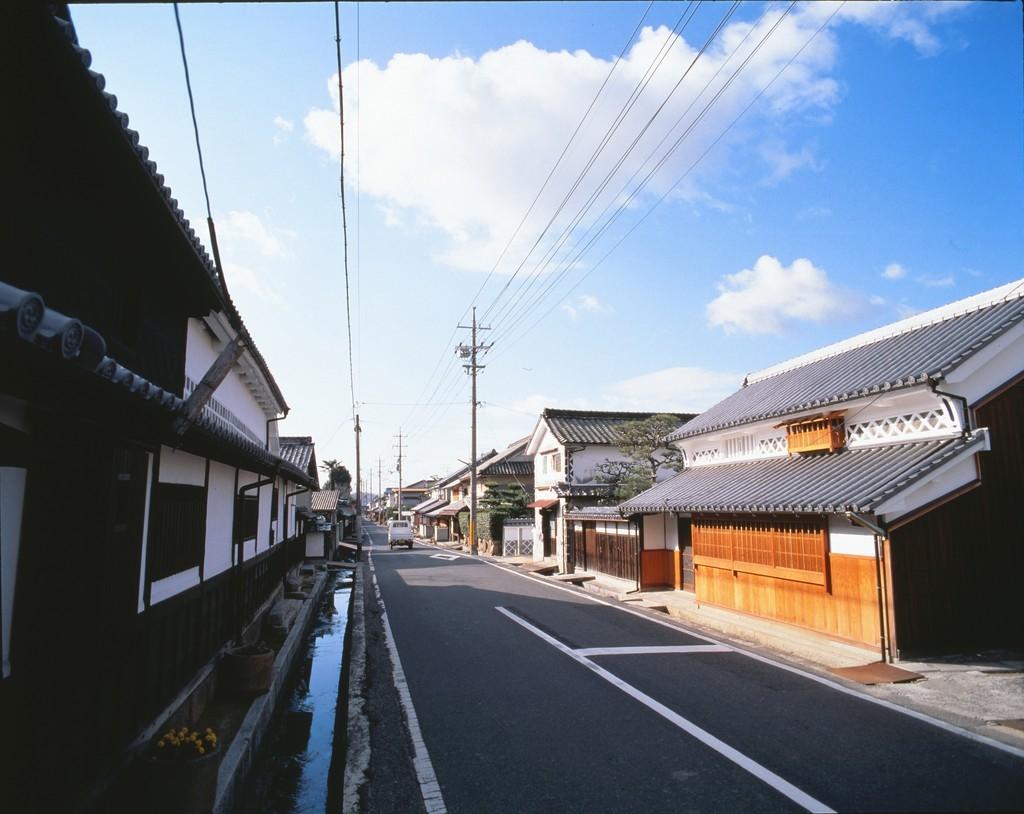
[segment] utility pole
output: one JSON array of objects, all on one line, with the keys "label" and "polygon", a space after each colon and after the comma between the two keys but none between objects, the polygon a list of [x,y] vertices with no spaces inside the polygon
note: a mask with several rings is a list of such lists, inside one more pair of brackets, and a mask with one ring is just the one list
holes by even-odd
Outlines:
[{"label": "utility pole", "polygon": [[402,445],[403,437],[400,427],[397,437],[398,441],[398,461],[397,465],[398,481],[398,519],[402,519],[402,469],[403,447]]},{"label": "utility pole", "polygon": [[477,364],[478,351],[488,351],[493,345],[477,345],[477,334],[478,330],[490,330],[490,327],[478,326],[476,318],[476,306],[472,310],[472,323],[468,326],[459,324],[458,328],[471,329],[471,345],[460,344],[455,351],[461,358],[470,360],[463,367],[471,377],[471,445],[470,468],[470,526],[469,530],[470,552],[476,556],[478,552],[477,523],[477,409],[478,405],[477,394],[477,372],[486,366]]},{"label": "utility pole", "polygon": [[378,502],[382,495],[382,459],[378,456],[378,491],[377,496]]},{"label": "utility pole", "polygon": [[362,506],[361,487],[360,448],[360,444],[361,428],[358,414],[356,414],[354,427],[355,435],[356,459],[356,500],[355,531],[356,537],[357,551],[361,556],[361,547],[362,543],[361,532],[361,518]]}]

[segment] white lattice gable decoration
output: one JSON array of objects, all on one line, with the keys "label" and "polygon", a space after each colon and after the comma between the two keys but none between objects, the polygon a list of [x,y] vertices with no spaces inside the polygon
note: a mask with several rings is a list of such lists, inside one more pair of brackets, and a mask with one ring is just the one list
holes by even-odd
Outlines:
[{"label": "white lattice gable decoration", "polygon": [[888,442],[895,442],[945,436],[959,432],[961,428],[944,407],[879,418],[847,425],[847,445],[852,448]]}]

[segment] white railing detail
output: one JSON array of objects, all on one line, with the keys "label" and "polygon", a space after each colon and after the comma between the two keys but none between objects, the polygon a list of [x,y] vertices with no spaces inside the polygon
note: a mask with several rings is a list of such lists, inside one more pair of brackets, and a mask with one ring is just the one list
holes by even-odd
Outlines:
[{"label": "white railing detail", "polygon": [[923,438],[948,435],[959,431],[960,427],[944,408],[937,408],[917,412],[885,417],[847,425],[847,445],[853,447],[891,441],[916,440]]}]

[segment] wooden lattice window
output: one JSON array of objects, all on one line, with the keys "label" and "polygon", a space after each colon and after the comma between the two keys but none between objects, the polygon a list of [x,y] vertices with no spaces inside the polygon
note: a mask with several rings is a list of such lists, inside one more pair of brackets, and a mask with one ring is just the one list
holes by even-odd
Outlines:
[{"label": "wooden lattice window", "polygon": [[827,526],[823,519],[795,517],[788,518],[768,517],[764,518],[694,516],[692,524],[692,535],[694,563],[737,571],[824,585],[826,581]]},{"label": "wooden lattice window", "polygon": [[831,414],[824,416],[818,416],[789,423],[785,425],[787,436],[787,448],[790,453],[811,452],[834,452],[845,445],[845,429],[842,416]]},{"label": "wooden lattice window", "polygon": [[159,483],[154,485],[148,552],[149,571],[151,580],[158,580],[199,566],[203,555],[205,539],[206,499],[206,489],[200,486]]},{"label": "wooden lattice window", "polygon": [[259,509],[258,495],[251,493],[245,493],[238,498],[238,504],[239,539],[244,541],[255,538],[257,534]]}]

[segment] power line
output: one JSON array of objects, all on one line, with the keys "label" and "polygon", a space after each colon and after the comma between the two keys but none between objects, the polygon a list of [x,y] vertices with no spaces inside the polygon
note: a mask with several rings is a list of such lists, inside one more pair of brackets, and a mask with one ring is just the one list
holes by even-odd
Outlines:
[{"label": "power line", "polygon": [[[559,283],[610,227],[628,208],[635,199],[651,181],[655,173],[663,166],[695,128],[772,35],[795,5],[795,0],[780,16],[734,72],[659,160],[602,225],[594,236],[574,256],[564,259],[546,286],[521,308],[519,312],[506,329],[506,334],[528,316],[531,310]],[[633,179],[654,156],[663,139],[632,175],[595,220],[596,224],[608,212],[615,200],[619,200]],[[666,134],[666,139],[684,119],[689,110],[711,85],[716,77],[712,77],[693,101]],[[576,250],[593,228],[593,223],[575,243],[569,254]],[[726,61],[730,61],[744,41],[745,37]]]},{"label": "power line", "polygon": [[335,0],[334,7],[336,38],[335,37],[339,99],[340,168],[339,181],[342,217],[343,237],[343,255],[346,303],[346,318],[348,345],[348,354],[351,404],[353,416],[355,416],[355,395],[350,290],[348,254],[348,241],[344,173],[344,101],[343,90],[339,1]]},{"label": "power line", "polygon": [[[717,37],[739,6],[738,0],[736,0],[731,6],[665,97],[650,116],[625,150],[599,184],[590,194],[583,206],[562,230],[560,235],[520,286],[513,300],[508,301],[495,318],[497,320],[514,312],[516,307],[520,305],[548,266],[553,262],[559,251],[571,237],[573,232],[596,202],[628,157],[633,151],[689,75],[692,69]],[[662,56],[663,61],[669,52]]]},{"label": "power line", "polygon": [[[676,188],[768,90],[811,43],[828,25],[845,4],[844,0],[777,72],[772,78],[750,101],[699,156],[689,166],[668,189],[622,237],[567,291],[566,295],[572,292],[616,250],[653,212]],[[503,342],[503,349],[506,350],[533,330],[560,303],[556,302],[516,336]]]},{"label": "power line", "polygon": [[193,127],[204,196],[206,206],[208,227],[215,266],[221,287],[226,297],[227,293],[226,279],[223,271],[211,208],[204,162],[192,88],[191,89],[190,75],[178,5],[175,1],[173,7],[180,48]]},{"label": "power line", "polygon": [[[604,80],[587,108],[548,174],[540,189],[474,296],[460,317],[459,321],[465,318],[482,293],[541,197],[583,126],[593,110],[616,69],[641,28],[653,5],[651,0],[637,24],[620,51]],[[431,382],[446,357],[449,364],[438,379],[434,390],[427,399],[428,403],[432,400],[440,385],[450,371],[457,370],[452,363],[451,357],[447,357],[444,349],[434,366],[420,395],[427,392]],[[456,327],[449,338],[444,344],[445,348],[449,347],[458,330]]]}]

